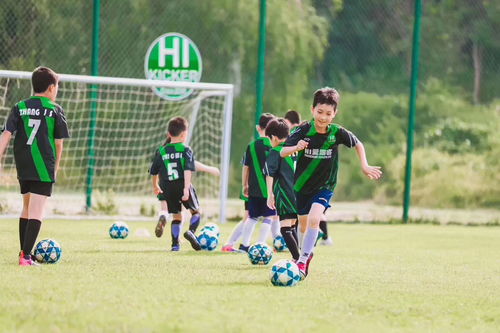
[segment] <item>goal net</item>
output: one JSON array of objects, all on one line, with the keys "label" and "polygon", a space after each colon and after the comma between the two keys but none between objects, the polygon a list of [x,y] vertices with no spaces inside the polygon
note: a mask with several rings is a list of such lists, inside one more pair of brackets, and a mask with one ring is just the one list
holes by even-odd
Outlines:
[{"label": "goal net", "polygon": [[[144,195],[153,196],[150,176],[148,172],[156,149],[165,142],[168,119],[176,116],[185,117],[189,122],[188,143],[194,151],[196,160],[208,165],[218,167],[221,171],[220,177],[200,172],[193,177],[193,183],[200,198],[218,199],[220,220],[225,221],[225,201],[227,197],[230,137],[232,110],[233,86],[228,84],[152,81],[148,80],[70,75],[61,74],[57,102],[65,111],[72,137],[65,141],[63,155],[57,181],[57,191],[85,193],[87,207],[91,205],[93,193],[98,190],[103,192],[112,191],[117,194]],[[0,125],[4,123],[13,105],[31,95],[31,72],[0,71]],[[18,188],[12,149],[10,146],[1,162],[0,181],[0,190],[13,190]],[[168,89],[178,90],[189,89],[193,92],[182,100],[171,101],[159,98],[153,89]]]}]

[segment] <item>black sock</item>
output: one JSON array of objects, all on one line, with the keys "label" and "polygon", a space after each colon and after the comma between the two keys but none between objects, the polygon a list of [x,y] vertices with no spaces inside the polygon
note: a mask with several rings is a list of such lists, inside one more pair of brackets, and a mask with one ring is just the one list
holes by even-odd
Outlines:
[{"label": "black sock", "polygon": [[173,220],[171,224],[171,230],[172,242],[172,246],[178,246],[179,244],[179,237],[181,225],[181,221],[179,220]]},{"label": "black sock", "polygon": [[23,247],[24,239],[25,237],[27,224],[29,220],[25,218],[19,218],[19,230],[20,248],[22,251]]},{"label": "black sock", "polygon": [[291,227],[292,234],[297,244],[298,244],[297,226],[298,223],[295,224],[295,225]]},{"label": "black sock", "polygon": [[325,240],[328,238],[328,233],[327,222],[325,221],[320,221],[319,226],[320,229],[323,233],[322,239]]},{"label": "black sock", "polygon": [[281,233],[283,236],[285,240],[287,246],[293,258],[293,259],[298,260],[300,256],[300,254],[298,248],[298,244],[293,234],[292,228],[293,230],[294,228],[295,227],[291,227],[285,226],[287,227],[281,227]]},{"label": "black sock", "polygon": [[34,219],[29,219],[29,220],[26,226],[25,235],[23,243],[22,250],[26,259],[30,258],[30,255],[32,250],[34,246],[40,230],[41,225],[42,221]]}]

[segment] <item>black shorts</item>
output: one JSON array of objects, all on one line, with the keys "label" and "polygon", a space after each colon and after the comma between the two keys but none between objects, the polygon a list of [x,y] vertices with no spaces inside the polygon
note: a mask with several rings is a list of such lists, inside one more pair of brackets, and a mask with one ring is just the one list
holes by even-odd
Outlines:
[{"label": "black shorts", "polygon": [[21,194],[32,193],[42,195],[49,197],[51,196],[54,183],[50,182],[33,181],[29,180],[19,180]]},{"label": "black shorts", "polygon": [[297,219],[297,214],[295,213],[288,213],[280,215],[279,216],[279,220],[281,221],[285,220],[294,219],[294,220]]},{"label": "black shorts", "polygon": [[183,188],[177,187],[171,188],[167,191],[168,190],[162,188],[163,193],[162,193],[157,196],[160,201],[167,201],[168,212],[172,214],[176,214],[180,213],[183,205],[187,209],[196,211],[199,210],[199,202],[194,186],[191,185],[189,192],[189,196],[188,200],[184,201],[181,200],[183,193]]},{"label": "black shorts", "polygon": [[267,198],[255,197],[249,197],[248,205],[249,217],[252,218],[256,219],[262,216],[263,217],[275,216],[277,211],[272,209],[267,206]]}]

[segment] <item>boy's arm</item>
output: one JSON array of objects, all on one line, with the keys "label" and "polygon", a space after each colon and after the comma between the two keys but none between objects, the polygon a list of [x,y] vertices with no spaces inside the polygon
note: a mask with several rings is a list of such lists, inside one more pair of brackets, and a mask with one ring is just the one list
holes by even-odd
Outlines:
[{"label": "boy's arm", "polygon": [[0,136],[0,162],[5,151],[10,141],[12,134],[10,131],[4,130]]},{"label": "boy's arm", "polygon": [[300,151],[304,149],[308,146],[308,142],[304,141],[305,140],[300,140],[297,144],[297,145],[285,147],[284,146],[279,155],[283,158],[293,154],[294,153],[298,151]]},{"label": "boy's arm", "polygon": [[379,179],[382,175],[381,167],[379,166],[370,166],[368,163],[364,146],[361,141],[360,142],[359,140],[355,146],[356,151],[360,161],[361,167],[363,172],[368,178],[373,179]]},{"label": "boy's arm", "polygon": [[63,149],[63,139],[55,139],[56,156],[55,167],[55,177],[57,177],[57,175],[59,168],[61,158]]},{"label": "boy's arm", "polygon": [[249,167],[245,165],[243,165],[242,170],[242,183],[243,193],[245,197],[248,197],[248,183],[250,171]]},{"label": "boy's arm", "polygon": [[153,175],[152,179],[153,191],[155,195],[157,195],[163,192],[159,186],[159,175],[157,174],[155,175]]},{"label": "boy's arm", "polygon": [[202,172],[206,172],[211,174],[215,176],[220,176],[220,172],[218,168],[206,165],[198,161],[195,161],[195,167],[196,171]]},{"label": "boy's arm", "polygon": [[184,170],[184,187],[183,192],[182,201],[185,201],[189,199],[189,191],[191,184],[192,171],[190,170]]},{"label": "boy's arm", "polygon": [[271,209],[276,209],[275,206],[275,200],[273,191],[272,187],[274,178],[270,176],[266,176],[266,183],[268,196],[267,201],[267,206]]}]

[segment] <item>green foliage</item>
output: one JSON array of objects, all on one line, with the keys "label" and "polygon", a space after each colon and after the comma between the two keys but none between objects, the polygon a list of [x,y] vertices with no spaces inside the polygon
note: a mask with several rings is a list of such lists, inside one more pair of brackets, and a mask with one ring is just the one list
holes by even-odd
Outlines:
[{"label": "green foliage", "polygon": [[106,215],[116,215],[118,212],[118,207],[115,198],[113,190],[109,190],[102,192],[97,189],[94,193],[93,199],[94,201],[93,208],[96,213],[100,213]]}]

